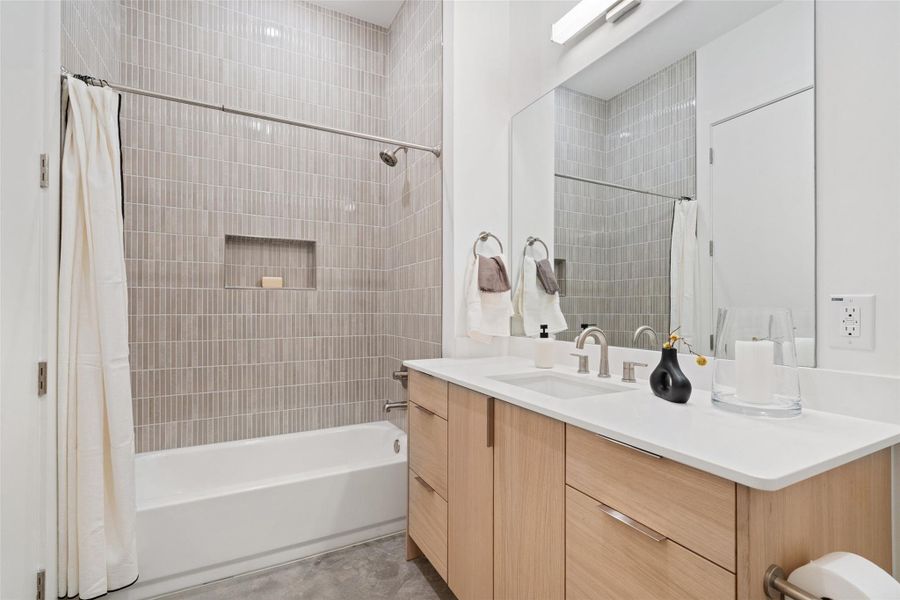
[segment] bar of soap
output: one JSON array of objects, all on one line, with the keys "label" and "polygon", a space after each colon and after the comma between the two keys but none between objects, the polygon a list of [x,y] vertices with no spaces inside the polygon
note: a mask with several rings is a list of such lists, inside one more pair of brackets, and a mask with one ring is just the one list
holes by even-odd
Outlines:
[{"label": "bar of soap", "polygon": [[261,282],[261,286],[264,288],[283,288],[283,277],[262,277]]}]

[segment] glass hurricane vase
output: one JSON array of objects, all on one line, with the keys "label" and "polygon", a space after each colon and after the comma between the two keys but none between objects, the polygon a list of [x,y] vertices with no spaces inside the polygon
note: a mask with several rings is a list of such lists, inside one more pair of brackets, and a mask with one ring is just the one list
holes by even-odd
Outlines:
[{"label": "glass hurricane vase", "polygon": [[718,408],[755,416],[788,417],[799,415],[801,410],[801,399],[793,323],[790,310],[781,308],[726,308],[719,311],[715,341],[715,360],[713,365],[712,402]]}]

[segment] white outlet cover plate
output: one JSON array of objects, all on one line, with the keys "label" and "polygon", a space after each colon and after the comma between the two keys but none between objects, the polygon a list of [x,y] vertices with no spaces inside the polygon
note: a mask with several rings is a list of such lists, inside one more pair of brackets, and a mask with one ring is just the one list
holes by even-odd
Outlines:
[{"label": "white outlet cover plate", "polygon": [[[854,350],[874,350],[875,326],[875,296],[871,294],[857,295],[845,294],[831,294],[830,299],[830,347]],[[844,307],[857,307],[859,316],[859,329],[860,335],[856,337],[845,336],[843,332],[843,322],[845,314]]]}]

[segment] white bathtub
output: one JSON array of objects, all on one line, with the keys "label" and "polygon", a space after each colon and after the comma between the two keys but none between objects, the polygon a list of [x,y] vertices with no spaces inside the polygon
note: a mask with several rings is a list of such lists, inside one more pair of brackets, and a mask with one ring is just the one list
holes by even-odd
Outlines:
[{"label": "white bathtub", "polygon": [[111,596],[117,600],[141,599],[308,556],[402,530],[405,526],[407,450],[405,433],[386,421],[330,429],[142,454],[136,460],[138,557],[140,572],[138,583]]}]

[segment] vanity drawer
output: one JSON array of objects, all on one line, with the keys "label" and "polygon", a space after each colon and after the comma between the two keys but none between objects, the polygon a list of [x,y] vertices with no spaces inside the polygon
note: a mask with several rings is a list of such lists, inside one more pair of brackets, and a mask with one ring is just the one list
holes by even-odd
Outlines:
[{"label": "vanity drawer", "polygon": [[409,467],[419,475],[443,498],[447,499],[448,437],[448,425],[447,421],[431,411],[411,402],[408,412],[409,436]]},{"label": "vanity drawer", "polygon": [[409,484],[408,533],[444,580],[447,581],[447,502],[441,497],[410,468],[409,473]]},{"label": "vanity drawer", "polygon": [[666,538],[657,540],[608,514],[599,502],[567,485],[566,493],[566,600],[594,599],[598,597],[636,600],[703,599],[727,600],[735,598],[735,575]]},{"label": "vanity drawer", "polygon": [[413,370],[409,370],[409,399],[419,405],[446,419],[448,412],[448,382]]},{"label": "vanity drawer", "polygon": [[612,441],[574,426],[567,426],[566,477],[568,484],[668,537],[683,546],[734,572],[736,547],[735,526],[735,484],[731,482],[664,458],[658,457]]}]

